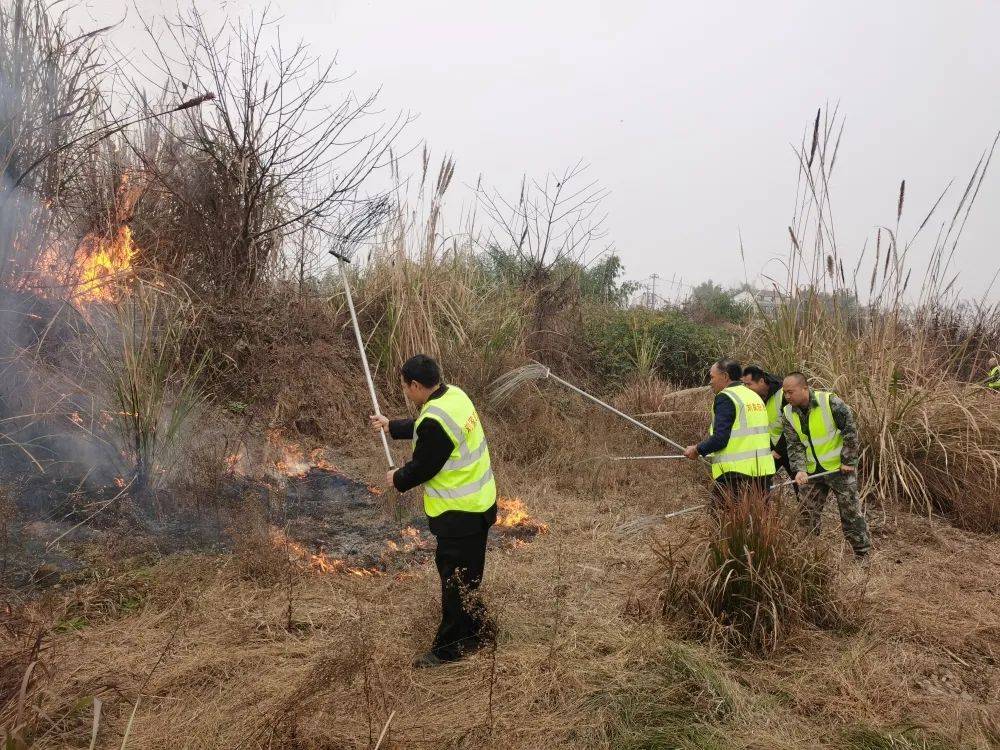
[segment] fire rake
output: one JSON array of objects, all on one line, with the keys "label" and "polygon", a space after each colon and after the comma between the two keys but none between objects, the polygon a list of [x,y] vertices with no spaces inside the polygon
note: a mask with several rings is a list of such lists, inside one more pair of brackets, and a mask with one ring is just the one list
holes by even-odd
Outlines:
[{"label": "fire rake", "polygon": [[[345,270],[345,264],[350,262],[349,258],[331,249],[329,253],[338,259],[338,267],[343,284],[354,331],[375,416],[382,417],[373,380],[369,366],[363,339],[361,333],[347,274]],[[396,466],[389,447],[385,432],[380,430],[379,433],[389,468],[394,470]]]}]

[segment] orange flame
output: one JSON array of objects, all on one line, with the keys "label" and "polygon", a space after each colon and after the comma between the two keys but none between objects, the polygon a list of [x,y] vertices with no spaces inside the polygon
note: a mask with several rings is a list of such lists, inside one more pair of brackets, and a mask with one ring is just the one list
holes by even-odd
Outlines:
[{"label": "orange flame", "polygon": [[542,534],[547,533],[548,529],[547,524],[531,518],[523,501],[519,498],[510,498],[502,497],[497,500],[498,507],[497,526],[509,528],[518,527],[529,527]]},{"label": "orange flame", "polygon": [[497,500],[498,506],[498,515],[496,525],[504,527],[513,527],[523,522],[529,518],[526,507],[520,498],[504,498],[502,497]]},{"label": "orange flame", "polygon": [[226,468],[226,473],[235,476],[246,476],[246,456],[244,448],[242,446],[237,452],[227,455],[224,460]]},{"label": "orange flame", "polygon": [[349,566],[341,559],[331,557],[322,552],[313,553],[308,551],[303,545],[290,539],[282,531],[272,528],[270,532],[271,543],[277,548],[283,548],[287,549],[290,560],[301,564],[313,571],[325,574],[343,574],[361,577],[369,577],[383,575],[382,571],[375,569],[358,568]]},{"label": "orange flame", "polygon": [[321,447],[312,450],[308,456],[298,443],[285,440],[278,430],[272,430],[269,434],[269,444],[282,455],[275,461],[275,468],[282,475],[288,477],[303,477],[313,468],[331,472],[339,472],[338,468],[325,457],[326,449]]},{"label": "orange flame", "polygon": [[337,467],[324,457],[325,452],[325,448],[317,448],[310,452],[310,456],[311,466],[325,471],[336,472],[338,471]]},{"label": "orange flame", "polygon": [[301,477],[306,475],[310,469],[310,465],[306,460],[304,452],[297,443],[285,441],[278,430],[272,430],[269,434],[269,443],[282,454],[275,462],[275,467],[280,474],[289,477]]},{"label": "orange flame", "polygon": [[406,554],[421,550],[425,550],[429,548],[429,541],[425,539],[417,529],[407,525],[400,533],[402,540],[401,544],[391,540],[386,540],[386,547],[392,552]]},{"label": "orange flame", "polygon": [[105,231],[88,233],[70,253],[61,241],[44,250],[35,262],[34,270],[43,280],[42,288],[50,287],[70,289],[74,298],[80,303],[115,302],[121,298],[124,288],[122,282],[129,278],[133,269],[133,262],[138,252],[129,225],[134,207],[147,186],[144,178],[134,181],[132,173],[126,172],[122,176],[114,197],[113,210],[110,223]]},{"label": "orange flame", "polygon": [[126,225],[121,225],[112,237],[103,237],[92,233],[84,237],[74,254],[72,272],[76,298],[83,303],[102,302],[116,302],[121,296],[121,287],[120,282],[129,275],[132,269],[132,263],[137,251],[133,241],[131,228]]}]

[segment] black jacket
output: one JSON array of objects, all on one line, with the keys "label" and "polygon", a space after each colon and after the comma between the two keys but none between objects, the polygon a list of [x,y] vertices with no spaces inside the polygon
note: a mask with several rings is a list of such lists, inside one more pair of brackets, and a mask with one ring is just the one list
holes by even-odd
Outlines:
[{"label": "black jacket", "polygon": [[696,446],[701,457],[721,450],[728,444],[736,415],[736,408],[731,399],[721,392],[715,395],[714,404],[714,417],[712,434]]},{"label": "black jacket", "polygon": [[[411,419],[390,420],[389,431],[392,438],[402,440],[415,440],[413,457],[393,474],[393,483],[398,492],[405,492],[428,481],[440,472],[454,449],[454,442],[441,425],[435,419],[424,419],[414,435],[415,420]],[[496,520],[496,503],[486,512],[447,511],[435,517],[429,517],[429,529],[437,536],[458,537],[481,533],[489,528]],[[443,384],[431,394],[428,400],[440,398],[447,390],[448,386]]]}]

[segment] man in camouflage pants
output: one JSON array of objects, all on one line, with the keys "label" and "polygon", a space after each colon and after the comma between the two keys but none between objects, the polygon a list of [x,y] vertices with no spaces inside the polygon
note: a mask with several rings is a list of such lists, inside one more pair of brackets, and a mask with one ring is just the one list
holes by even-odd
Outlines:
[{"label": "man in camouflage pants", "polygon": [[[832,491],[837,501],[843,533],[858,558],[866,558],[871,548],[868,526],[860,507],[856,472],[859,458],[859,438],[852,410],[839,398],[830,392],[810,389],[803,373],[794,372],[785,377],[783,388],[787,403],[782,413],[782,426],[786,441],[789,460],[796,482],[802,489],[799,496],[801,520],[804,526],[813,533],[819,533],[822,512],[828,496]],[[820,477],[813,476],[830,470],[837,472]]]}]

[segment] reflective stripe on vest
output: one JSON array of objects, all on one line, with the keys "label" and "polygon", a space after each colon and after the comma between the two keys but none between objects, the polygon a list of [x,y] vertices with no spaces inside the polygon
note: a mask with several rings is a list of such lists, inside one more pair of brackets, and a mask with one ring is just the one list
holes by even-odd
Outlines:
[{"label": "reflective stripe on vest", "polygon": [[468,496],[477,492],[485,487],[494,480],[491,468],[485,476],[478,480],[469,484],[449,489],[436,489],[432,487],[427,487],[425,491],[426,495],[435,498],[460,499]]},{"label": "reflective stripe on vest", "polygon": [[791,404],[787,404],[784,409],[785,416],[794,427],[799,438],[805,448],[807,465],[806,469],[809,474],[818,472],[817,459],[824,470],[832,471],[841,468],[841,455],[843,443],[842,435],[835,422],[830,405],[831,392],[823,391],[812,391],[818,405],[810,409],[808,417],[809,435],[807,436],[803,430],[799,412],[794,409]]},{"label": "reflective stripe on vest", "polygon": [[770,396],[766,404],[768,419],[771,445],[776,446],[782,436],[781,402],[783,398],[783,387]]},{"label": "reflective stripe on vest", "polygon": [[451,439],[454,446],[451,454],[439,473],[424,484],[424,509],[428,516],[435,517],[447,511],[484,512],[492,506],[496,499],[496,488],[484,432],[475,408],[468,396],[456,386],[449,385],[444,394],[423,406],[414,426],[414,436],[421,422],[428,418],[437,421]]},{"label": "reflective stripe on vest", "polygon": [[994,389],[1000,389],[1000,366],[991,369],[988,378],[987,387]]},{"label": "reflective stripe on vest", "polygon": [[[711,454],[712,474],[717,479],[721,474],[731,472],[754,476],[768,476],[775,473],[775,466],[771,451],[769,422],[766,407],[758,395],[741,383],[726,388],[720,391],[734,403],[736,414],[728,443],[723,449]],[[711,435],[714,431],[714,400],[709,431]]]}]

